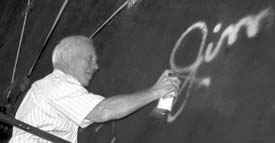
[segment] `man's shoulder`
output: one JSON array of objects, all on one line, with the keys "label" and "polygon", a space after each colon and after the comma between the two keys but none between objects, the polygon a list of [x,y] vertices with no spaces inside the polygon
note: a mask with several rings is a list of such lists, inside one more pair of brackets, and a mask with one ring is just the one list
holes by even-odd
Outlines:
[{"label": "man's shoulder", "polygon": [[34,82],[36,84],[58,84],[62,82],[65,82],[66,81],[66,77],[62,75],[57,73],[58,72],[54,70],[54,71],[48,74],[42,78]]},{"label": "man's shoulder", "polygon": [[49,73],[49,74],[40,79],[39,79],[34,82],[33,83],[30,89],[31,90],[40,91],[45,90],[49,90],[53,87],[58,86],[56,85],[60,84],[61,80],[58,80],[58,78],[54,78],[53,75],[53,73]]},{"label": "man's shoulder", "polygon": [[71,77],[58,71],[53,71],[53,72],[47,75],[43,78],[33,83],[32,88],[34,88],[36,90],[47,91],[45,92],[49,93],[53,91],[60,91],[65,92],[65,91],[69,92],[73,92],[78,91],[87,92],[85,88],[74,79]]}]

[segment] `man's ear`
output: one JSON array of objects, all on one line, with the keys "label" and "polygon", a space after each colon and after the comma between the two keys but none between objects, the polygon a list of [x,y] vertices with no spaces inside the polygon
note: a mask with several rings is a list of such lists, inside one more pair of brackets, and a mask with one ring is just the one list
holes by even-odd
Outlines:
[{"label": "man's ear", "polygon": [[66,50],[67,51],[63,51],[61,54],[61,57],[64,63],[68,64],[71,63],[73,55],[72,54],[70,51]]}]

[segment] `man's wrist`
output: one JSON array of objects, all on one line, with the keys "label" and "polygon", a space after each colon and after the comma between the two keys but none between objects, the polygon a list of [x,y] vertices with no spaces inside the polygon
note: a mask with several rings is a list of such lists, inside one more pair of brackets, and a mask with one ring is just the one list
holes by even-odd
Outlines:
[{"label": "man's wrist", "polygon": [[149,91],[150,95],[152,95],[153,96],[155,100],[161,97],[161,95],[159,91],[159,90],[152,88],[150,88]]}]

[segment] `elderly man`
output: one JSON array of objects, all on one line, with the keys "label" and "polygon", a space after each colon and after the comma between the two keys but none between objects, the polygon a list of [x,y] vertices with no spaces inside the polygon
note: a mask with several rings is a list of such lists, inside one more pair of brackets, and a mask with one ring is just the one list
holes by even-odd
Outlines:
[{"label": "elderly man", "polygon": [[[97,55],[92,41],[84,36],[70,36],[60,41],[53,51],[52,59],[54,71],[42,79],[35,82],[32,85],[21,104],[16,114],[16,118],[20,120],[71,142],[77,142],[77,131],[79,126],[83,128],[95,122],[104,122],[115,119],[121,118],[135,111],[145,105],[171,92],[178,90],[180,80],[175,77],[169,77],[168,74],[172,71],[165,70],[156,83],[150,88],[134,93],[121,95],[117,95],[107,98],[88,92],[84,87],[88,85],[98,67],[97,62]],[[13,135],[9,143],[48,143],[48,141],[33,135],[17,128],[14,128]]]}]

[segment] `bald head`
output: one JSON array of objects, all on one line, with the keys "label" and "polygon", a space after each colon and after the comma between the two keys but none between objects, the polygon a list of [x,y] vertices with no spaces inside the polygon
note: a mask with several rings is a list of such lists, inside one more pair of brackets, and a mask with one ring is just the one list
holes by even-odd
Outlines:
[{"label": "bald head", "polygon": [[91,45],[93,48],[93,41],[87,37],[79,35],[74,35],[76,36],[70,36],[62,39],[56,46],[53,52],[52,57],[52,62],[54,66],[59,62],[60,62],[61,58],[62,52],[66,51],[70,51],[73,52],[82,47],[82,45],[86,44],[87,45]]},{"label": "bald head", "polygon": [[70,36],[65,38],[61,40],[55,48],[52,55],[52,59],[53,65],[55,69],[59,69],[66,73],[71,75],[77,79],[81,83],[86,86],[87,86],[94,73],[98,68],[97,61],[97,57],[94,46],[93,45],[93,41],[91,40],[87,37],[83,36],[77,36],[79,35],[75,36]]}]

